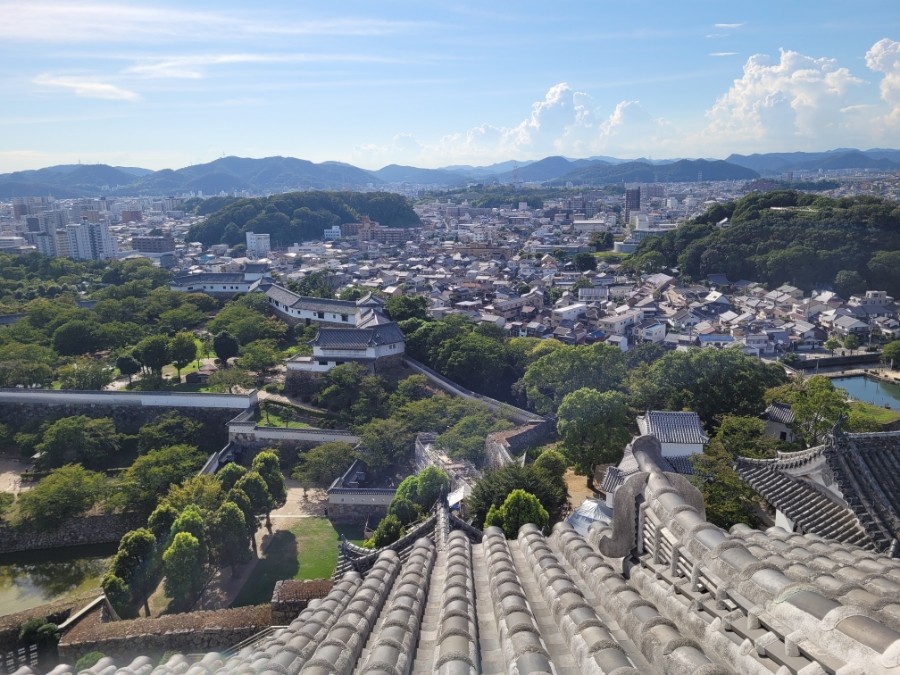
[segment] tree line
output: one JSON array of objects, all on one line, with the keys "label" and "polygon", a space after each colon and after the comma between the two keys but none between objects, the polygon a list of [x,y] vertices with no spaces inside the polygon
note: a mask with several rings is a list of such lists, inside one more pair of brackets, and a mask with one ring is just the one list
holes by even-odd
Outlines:
[{"label": "tree line", "polygon": [[870,196],[832,198],[786,190],[764,193],[752,193],[738,200],[714,206],[689,223],[662,236],[645,239],[634,253],[635,261],[655,254],[665,266],[678,268],[683,276],[698,280],[714,273],[723,273],[733,280],[750,279],[774,288],[787,282],[807,291],[817,288],[836,288],[845,295],[867,289],[881,289],[896,297],[900,290],[900,203]]},{"label": "tree line", "polygon": [[359,222],[364,215],[383,225],[395,227],[413,227],[421,224],[409,201],[400,195],[380,192],[370,193],[316,191],[284,194],[263,198],[242,199],[227,205],[209,216],[206,220],[191,227],[186,236],[189,241],[199,241],[207,246],[222,243],[232,246],[245,242],[245,233],[270,234],[273,246],[285,247],[296,242],[322,238],[325,229],[345,223]]}]

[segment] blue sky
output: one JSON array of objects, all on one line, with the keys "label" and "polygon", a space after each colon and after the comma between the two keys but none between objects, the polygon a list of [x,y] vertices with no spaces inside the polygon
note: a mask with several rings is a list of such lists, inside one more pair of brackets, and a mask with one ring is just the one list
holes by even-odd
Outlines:
[{"label": "blue sky", "polygon": [[337,160],[375,169],[393,162],[427,167],[537,159],[554,153],[569,156],[723,157],[733,153],[900,146],[900,4],[895,0],[796,2],[733,2],[649,0],[640,3],[600,0],[542,2],[268,1],[169,2],[0,0],[0,172],[74,162],[176,168],[229,155],[252,157],[287,155],[316,161]]}]

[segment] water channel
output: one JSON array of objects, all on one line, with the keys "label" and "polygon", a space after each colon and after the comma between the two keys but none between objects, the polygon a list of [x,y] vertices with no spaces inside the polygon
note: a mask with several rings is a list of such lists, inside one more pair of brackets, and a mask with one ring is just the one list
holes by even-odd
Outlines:
[{"label": "water channel", "polygon": [[888,407],[896,410],[900,408],[900,385],[874,379],[861,375],[832,378],[833,386],[846,390],[851,399],[871,403],[880,407]]},{"label": "water channel", "polygon": [[100,582],[118,545],[112,544],[75,547],[0,555],[0,615],[14,613],[67,597],[99,589]]}]

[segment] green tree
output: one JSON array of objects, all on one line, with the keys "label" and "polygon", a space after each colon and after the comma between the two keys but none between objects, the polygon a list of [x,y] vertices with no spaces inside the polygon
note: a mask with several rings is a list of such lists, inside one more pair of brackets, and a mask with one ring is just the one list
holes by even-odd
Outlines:
[{"label": "green tree", "polygon": [[229,462],[215,474],[225,492],[230,491],[241,477],[247,473],[247,469],[241,465],[235,462]]},{"label": "green tree", "polygon": [[612,391],[600,392],[594,389],[582,388],[566,395],[558,409],[557,433],[562,437],[565,457],[576,467],[578,473],[590,475],[595,464],[614,463],[618,461],[631,435],[628,428],[629,420],[625,397],[621,393]]},{"label": "green tree", "polygon": [[233,393],[237,390],[242,389],[248,389],[253,387],[255,381],[252,375],[248,371],[238,368],[229,368],[213,372],[209,377],[208,384],[208,388],[213,391],[229,393]]},{"label": "green tree", "polygon": [[287,496],[284,477],[280,467],[280,460],[276,451],[268,449],[257,454],[253,459],[251,465],[251,471],[257,472],[263,479],[270,496],[270,509],[281,508],[286,502]]},{"label": "green tree", "polygon": [[853,295],[866,289],[866,282],[860,273],[855,270],[839,270],[835,276],[834,283],[835,290],[844,298],[848,298]]},{"label": "green tree", "polygon": [[76,319],[60,325],[53,333],[52,344],[55,351],[61,355],[70,356],[80,355],[95,351],[99,348],[96,331],[96,325],[88,320]]},{"label": "green tree", "polygon": [[881,358],[882,362],[888,364],[892,369],[895,368],[900,367],[900,340],[893,340],[883,347]]},{"label": "green tree", "polygon": [[210,513],[216,510],[224,499],[225,494],[220,483],[215,476],[205,474],[192,476],[185,480],[181,484],[172,486],[166,495],[164,501],[170,505],[179,513],[190,506],[195,506],[205,512]]},{"label": "green tree", "polygon": [[166,494],[171,486],[180,483],[185,479],[194,474],[203,466],[205,458],[194,446],[180,444],[152,450],[137,458],[134,462],[123,474],[121,480],[121,496],[124,506],[150,512],[156,505],[161,496]]},{"label": "green tree", "polygon": [[268,490],[265,480],[255,471],[250,471],[237,481],[234,489],[244,492],[249,499],[255,516],[264,515],[266,516],[266,528],[271,529],[270,515],[273,505],[272,498]]},{"label": "green tree", "polygon": [[589,253],[578,253],[572,258],[576,269],[582,272],[596,270],[597,265],[597,261],[595,257]]},{"label": "green tree", "polygon": [[191,419],[173,410],[169,410],[140,427],[137,435],[138,447],[142,453],[152,449],[159,449],[167,446],[180,445],[198,445],[204,436],[204,423]]},{"label": "green tree", "polygon": [[169,340],[163,335],[155,335],[146,338],[139,343],[135,349],[135,355],[142,365],[148,369],[157,377],[161,377],[163,367],[169,363]]},{"label": "green tree", "polygon": [[491,506],[502,505],[511,492],[517,489],[523,490],[535,496],[550,516],[549,522],[555,522],[561,515],[568,498],[566,486],[562,479],[552,476],[530,464],[524,467],[513,464],[484,473],[482,477],[475,485],[471,495],[466,499],[475,525],[484,523],[486,517]]},{"label": "green tree", "polygon": [[760,521],[758,514],[758,497],[749,485],[740,478],[733,467],[734,457],[725,447],[719,438],[714,438],[707,446],[702,454],[692,456],[694,471],[691,481],[703,494],[707,520],[720,527],[727,529],[738,523],[745,523],[754,527],[759,525]]},{"label": "green tree", "polygon": [[152,532],[162,547],[167,547],[166,544],[169,540],[172,527],[178,516],[178,512],[172,505],[163,500],[152,512],[149,517],[147,525],[149,530]]},{"label": "green tree", "polygon": [[128,377],[129,384],[131,384],[133,375],[134,375],[140,372],[141,364],[132,355],[128,354],[117,357],[115,364],[120,373]]},{"label": "green tree", "polygon": [[333,411],[349,411],[356,401],[359,395],[360,384],[367,372],[363,365],[356,363],[348,363],[334,366],[324,377],[324,388],[316,395],[316,403]]},{"label": "green tree", "polygon": [[399,519],[394,515],[386,515],[379,523],[374,532],[371,540],[374,548],[381,548],[397,541],[403,535],[403,527]]},{"label": "green tree", "polygon": [[223,331],[216,334],[213,339],[213,348],[223,368],[227,368],[229,359],[238,355],[240,348],[240,344],[237,338],[227,331]]},{"label": "green tree", "polygon": [[92,418],[82,415],[58,419],[50,424],[43,432],[40,442],[34,448],[40,456],[38,461],[41,466],[56,467],[72,462],[79,462],[90,467],[103,466],[119,448],[119,437],[111,418]]},{"label": "green tree", "polygon": [[427,297],[419,295],[403,295],[389,298],[386,302],[385,307],[392,320],[397,322],[412,318],[426,320],[429,318],[427,312]]},{"label": "green tree", "polygon": [[198,593],[204,580],[205,559],[201,551],[200,543],[197,538],[188,532],[179,532],[173,539],[171,544],[163,555],[163,569],[165,576],[164,586],[167,595],[180,604],[185,605]]},{"label": "green tree", "polygon": [[255,535],[260,526],[259,520],[256,516],[250,500],[246,493],[241,490],[234,488],[227,493],[226,501],[233,503],[237,506],[243,515],[247,534],[254,554],[257,552],[257,547]]},{"label": "green tree", "polygon": [[244,515],[238,506],[233,501],[226,501],[215,513],[212,520],[211,532],[212,546],[216,560],[223,564],[229,565],[234,577],[236,565],[246,561],[250,551],[250,542]]},{"label": "green tree", "polygon": [[536,496],[522,489],[516,489],[511,491],[502,504],[493,514],[489,514],[486,520],[493,522],[502,522],[502,529],[508,539],[516,539],[519,530],[523,525],[531,523],[543,529],[549,524],[549,515]]},{"label": "green tree", "polygon": [[370,469],[376,473],[384,471],[391,466],[402,466],[409,462],[411,456],[414,434],[400,422],[392,417],[385,419],[375,419],[359,428],[361,443],[363,447],[362,458]]},{"label": "green tree", "polygon": [[149,529],[141,528],[126,533],[120,541],[117,552],[111,562],[109,573],[124,582],[127,587],[130,601],[140,600],[144,607],[146,616],[150,617],[149,598],[154,586],[155,576],[155,564],[157,539]]},{"label": "green tree", "polygon": [[61,388],[76,390],[101,390],[114,379],[112,370],[104,363],[87,358],[80,358],[58,370],[58,377]]},{"label": "green tree", "polygon": [[587,387],[601,391],[616,389],[621,385],[625,372],[625,355],[618,349],[609,345],[597,344],[598,345],[569,347],[558,349],[534,361],[525,371],[524,382],[529,404],[541,414],[554,414],[566,395],[580,388]]},{"label": "green tree", "polygon": [[240,364],[243,368],[257,373],[257,380],[259,384],[263,383],[268,372],[271,368],[278,364],[280,360],[277,352],[277,348],[275,342],[271,340],[259,340],[243,346],[241,349]]},{"label": "green tree", "polygon": [[545,473],[554,478],[562,479],[568,467],[568,463],[565,457],[561,452],[551,449],[545,449],[535,460],[533,463],[534,468]]},{"label": "green tree", "polygon": [[834,337],[829,337],[824,344],[824,348],[829,350],[831,356],[833,356],[835,350],[841,347],[841,342]]},{"label": "green tree", "polygon": [[184,508],[173,523],[170,534],[174,542],[179,533],[189,533],[198,541],[198,556],[204,565],[208,562],[210,551],[209,533],[206,523],[208,512],[204,513],[198,506],[192,504]]},{"label": "green tree", "polygon": [[767,364],[755,358],[744,355],[740,349],[699,349],[695,350],[671,352],[647,367],[631,371],[629,379],[630,405],[641,410],[692,410],[698,413],[705,427],[714,429],[720,416],[727,414],[750,416],[758,415],[765,408],[764,395],[767,389],[785,382],[787,378],[782,368],[776,364]]},{"label": "green tree", "polygon": [[844,338],[843,345],[846,349],[850,349],[851,353],[858,349],[860,345],[860,341],[859,337],[853,334],[851,334]]},{"label": "green tree", "polygon": [[168,349],[169,357],[176,368],[179,383],[181,379],[180,370],[192,363],[197,356],[197,347],[193,334],[186,332],[179,332],[169,340]]},{"label": "green tree", "polygon": [[89,509],[100,500],[106,489],[106,480],[102,474],[90,471],[77,464],[70,464],[53,470],[32,489],[21,494],[18,499],[19,516],[39,530],[51,530],[56,528],[69,518],[79,515]]},{"label": "green tree", "polygon": [[419,509],[415,504],[407,499],[399,498],[401,499],[394,498],[388,508],[388,514],[397,518],[404,527],[417,519],[419,515]]},{"label": "green tree", "polygon": [[317,446],[308,451],[299,453],[297,465],[292,476],[307,487],[326,488],[347,470],[355,457],[355,453],[351,444],[340,442],[328,442]]},{"label": "green tree", "polygon": [[824,376],[815,376],[808,378],[797,378],[785,385],[773,388],[766,392],[767,399],[781,401],[790,405],[795,419],[795,432],[801,436],[809,447],[816,445],[824,435],[828,431],[836,424],[838,419],[849,411],[849,406],[846,400],[846,392],[835,388],[831,380]]}]

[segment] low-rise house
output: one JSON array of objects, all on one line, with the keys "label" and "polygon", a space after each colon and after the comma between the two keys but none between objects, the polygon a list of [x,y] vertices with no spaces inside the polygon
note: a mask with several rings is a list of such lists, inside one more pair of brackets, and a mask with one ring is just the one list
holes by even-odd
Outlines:
[{"label": "low-rise house", "polygon": [[646,319],[633,327],[633,334],[636,340],[640,342],[661,343],[665,339],[666,333],[666,327],[664,323],[656,319]]}]

